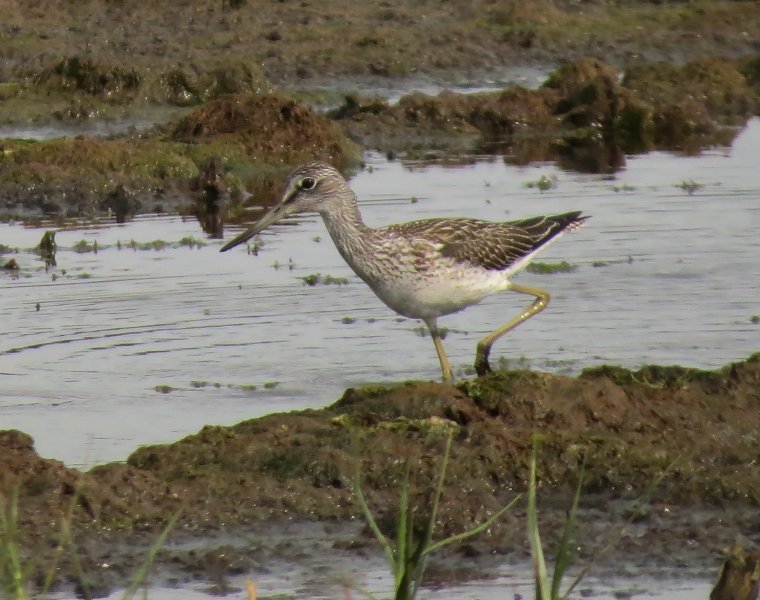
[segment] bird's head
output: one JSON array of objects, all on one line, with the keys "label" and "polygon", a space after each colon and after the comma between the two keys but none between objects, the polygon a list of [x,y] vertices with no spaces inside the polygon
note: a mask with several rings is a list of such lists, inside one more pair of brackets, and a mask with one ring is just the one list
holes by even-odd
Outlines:
[{"label": "bird's head", "polygon": [[329,164],[322,162],[310,162],[295,169],[288,176],[284,193],[281,200],[248,229],[223,246],[220,251],[224,252],[250,239],[271,225],[280,221],[284,218],[293,215],[306,212],[329,213],[331,204],[338,202],[344,197],[346,189],[352,195],[345,181],[339,172]]}]

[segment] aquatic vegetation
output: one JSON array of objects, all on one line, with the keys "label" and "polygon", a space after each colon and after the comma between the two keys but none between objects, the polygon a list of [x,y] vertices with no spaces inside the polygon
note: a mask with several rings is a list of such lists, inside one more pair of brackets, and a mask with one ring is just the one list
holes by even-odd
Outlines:
[{"label": "aquatic vegetation", "polygon": [[543,192],[552,189],[556,188],[558,184],[558,179],[556,175],[546,176],[548,175],[543,175],[536,180],[527,182],[523,185],[528,188],[535,188]]},{"label": "aquatic vegetation", "polygon": [[352,317],[346,316],[345,316],[341,318],[341,323],[346,324],[353,324],[355,323],[357,319]]},{"label": "aquatic vegetation", "polygon": [[257,237],[253,243],[248,242],[246,246],[247,250],[247,254],[250,255],[258,256],[259,251],[263,248],[264,244],[263,240]]},{"label": "aquatic vegetation", "polygon": [[681,189],[691,195],[700,190],[704,188],[704,184],[698,183],[691,179],[689,180],[684,180],[679,185],[674,186]]},{"label": "aquatic vegetation", "polygon": [[[441,339],[445,339],[449,333],[465,334],[465,336],[468,332],[459,329],[446,327],[439,327],[438,329]],[[411,330],[420,337],[428,337],[430,333],[427,327],[423,326],[416,326]]]},{"label": "aquatic vegetation", "polygon": [[760,323],[760,315],[754,315],[750,318],[750,322],[754,324],[756,324]]},{"label": "aquatic vegetation", "polygon": [[49,264],[53,266],[56,264],[55,257],[57,249],[57,245],[55,239],[55,231],[46,231],[43,235],[37,249],[41,257]]},{"label": "aquatic vegetation", "polygon": [[689,384],[693,382],[718,389],[724,384],[720,372],[684,367],[677,365],[672,366],[648,365],[634,371],[619,366],[609,365],[585,368],[578,377],[582,379],[606,377],[620,386],[643,385],[657,389],[683,389]]},{"label": "aquatic vegetation", "polygon": [[167,394],[175,390],[172,386],[164,384],[160,384],[155,386],[155,391],[163,394]]},{"label": "aquatic vegetation", "polygon": [[598,260],[593,262],[592,266],[596,268],[603,267],[616,264],[630,264],[634,262],[633,256],[628,256],[627,258],[619,259]]},{"label": "aquatic vegetation", "polygon": [[317,285],[337,285],[339,286],[349,284],[349,279],[345,277],[325,275],[318,273],[301,277],[300,278],[304,283],[306,285],[313,287]]},{"label": "aquatic vegetation", "polygon": [[263,384],[237,384],[229,383],[225,384],[221,382],[212,382],[201,380],[194,380],[190,382],[190,386],[195,389],[201,389],[211,387],[217,389],[221,389],[221,388],[244,391],[256,391],[261,387],[266,390],[270,390],[276,388],[280,383],[276,381],[270,381]]},{"label": "aquatic vegetation", "polygon": [[185,246],[191,248],[202,248],[207,244],[201,240],[191,236],[187,236],[182,238],[178,242],[179,246]]},{"label": "aquatic vegetation", "polygon": [[[134,251],[141,250],[153,250],[157,251],[165,249],[168,243],[163,240],[154,240],[150,242],[138,242],[132,239],[126,246]],[[117,246],[120,250],[122,246],[120,241]]]},{"label": "aquatic vegetation", "polygon": [[530,262],[525,269],[528,272],[536,274],[546,274],[567,273],[575,271],[577,269],[577,265],[572,265],[566,261],[562,261],[558,263]]},{"label": "aquatic vegetation", "polygon": [[45,262],[45,267],[47,268],[57,266],[56,257],[57,245],[55,239],[55,231],[45,231],[39,244],[36,249],[40,256]]},{"label": "aquatic vegetation", "polygon": [[98,248],[97,241],[95,241],[91,244],[86,241],[87,240],[82,239],[76,243],[73,247],[73,251],[77,253],[88,253],[92,252],[97,254]]},{"label": "aquatic vegetation", "polygon": [[15,258],[11,258],[4,263],[2,268],[7,271],[17,271],[21,268]]}]

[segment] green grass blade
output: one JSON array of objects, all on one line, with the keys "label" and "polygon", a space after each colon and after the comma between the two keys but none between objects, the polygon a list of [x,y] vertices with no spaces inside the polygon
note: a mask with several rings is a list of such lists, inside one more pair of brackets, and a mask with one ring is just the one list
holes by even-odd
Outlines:
[{"label": "green grass blade", "polygon": [[453,435],[450,430],[447,436],[443,455],[437,476],[431,504],[430,512],[423,536],[417,547],[413,556],[413,587],[412,598],[414,598],[422,582],[427,561],[427,554],[426,550],[431,546],[434,528],[436,523],[438,510],[443,490],[443,486],[449,459]]},{"label": "green grass blade", "polygon": [[536,471],[538,442],[534,440],[531,456],[528,498],[528,534],[534,566],[536,585],[536,592],[537,600],[553,600],[547,572],[545,558],[541,542],[538,526],[538,518],[536,498],[537,485],[536,480]]},{"label": "green grass blade", "polygon": [[357,460],[356,470],[354,478],[354,490],[356,494],[358,502],[364,514],[366,520],[371,530],[383,548],[386,556],[387,561],[393,573],[395,582],[397,572],[396,563],[392,546],[388,540],[380,530],[365,499],[360,482],[359,464]]},{"label": "green grass blade", "polygon": [[[41,592],[42,597],[47,596],[48,592],[52,586],[58,571],[58,567],[64,551],[67,545],[70,549],[74,547],[74,543],[71,538],[70,529],[72,517],[80,498],[80,492],[78,484],[70,498],[68,510],[65,515],[61,520],[60,540],[55,549],[55,553],[49,563]],[[77,567],[78,576],[81,580],[85,577],[80,563]]]},{"label": "green grass blade", "polygon": [[122,600],[127,600],[133,597],[140,586],[144,585],[147,581],[148,573],[155,560],[156,555],[164,545],[169,534],[181,516],[182,511],[180,508],[171,518],[155,542],[151,547],[143,563],[138,570],[129,586],[122,597]]},{"label": "green grass blade", "polygon": [[11,494],[10,503],[6,503],[5,497],[0,494],[0,578],[0,585],[5,588],[13,600],[27,600],[27,595],[25,585],[25,578],[17,536],[19,490],[15,487]]},{"label": "green grass blade", "polygon": [[399,513],[397,517],[396,546],[395,554],[392,550],[391,551],[395,556],[394,582],[397,593],[401,589],[402,581],[407,572],[407,552],[410,547],[413,524],[409,508],[409,463],[407,462],[405,467],[400,496]]},{"label": "green grass blade", "polygon": [[496,513],[480,524],[460,534],[456,534],[432,544],[424,550],[426,555],[440,548],[453,543],[459,542],[475,535],[487,529],[503,514],[513,506],[523,495],[518,495]]},{"label": "green grass blade", "polygon": [[561,583],[568,569],[574,555],[573,544],[577,522],[576,518],[585,472],[585,457],[581,467],[573,501],[564,526],[553,571],[551,594],[552,599],[560,597],[560,589]]}]

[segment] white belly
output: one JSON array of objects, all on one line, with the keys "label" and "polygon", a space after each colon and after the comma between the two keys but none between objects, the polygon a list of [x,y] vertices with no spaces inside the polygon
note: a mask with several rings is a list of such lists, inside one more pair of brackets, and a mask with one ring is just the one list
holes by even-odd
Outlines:
[{"label": "white belly", "polygon": [[509,282],[504,273],[498,271],[478,270],[469,269],[460,273],[448,272],[445,277],[425,277],[417,279],[396,279],[380,283],[368,282],[373,290],[384,303],[397,313],[410,318],[431,318],[453,313],[479,302],[487,296],[499,291],[509,289]]}]

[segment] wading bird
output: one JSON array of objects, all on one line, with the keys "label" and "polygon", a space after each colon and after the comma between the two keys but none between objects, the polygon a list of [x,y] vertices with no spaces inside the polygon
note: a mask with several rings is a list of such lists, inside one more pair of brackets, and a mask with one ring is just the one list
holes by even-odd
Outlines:
[{"label": "wading bird", "polygon": [[509,290],[533,296],[535,301],[520,314],[484,338],[477,344],[475,368],[479,376],[491,370],[488,359],[494,342],[518,325],[545,308],[551,298],[545,290],[511,282],[510,278],[524,267],[542,250],[565,233],[581,226],[587,218],[576,212],[504,222],[494,222],[465,218],[437,218],[373,228],[364,224],[353,192],[336,168],[322,162],[310,162],[295,169],[289,174],[282,199],[249,228],[221,248],[224,252],[248,240],[268,227],[288,216],[308,212],[319,213],[342,258],[386,305],[402,316],[423,320],[429,329],[440,363],[444,382],[452,382],[452,370],[444,349],[437,324],[438,317],[457,312],[496,292]]}]

